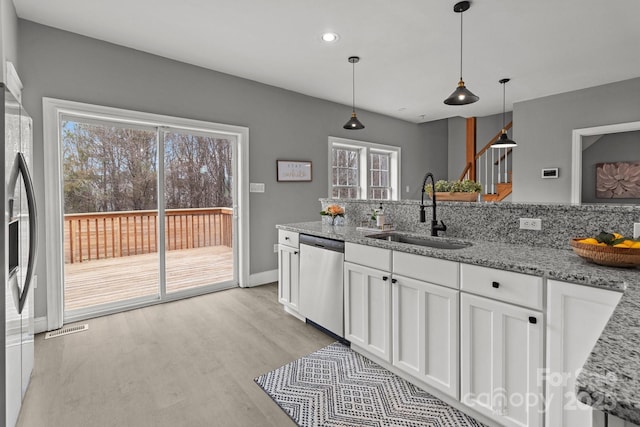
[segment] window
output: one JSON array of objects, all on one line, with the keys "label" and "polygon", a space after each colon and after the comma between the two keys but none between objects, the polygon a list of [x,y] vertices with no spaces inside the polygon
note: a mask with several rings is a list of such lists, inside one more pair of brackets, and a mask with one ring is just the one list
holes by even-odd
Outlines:
[{"label": "window", "polygon": [[332,197],[337,198],[350,198],[348,199],[358,198],[359,182],[359,150],[343,147],[335,147],[332,151]]},{"label": "window", "polygon": [[370,151],[369,156],[369,181],[368,198],[373,199],[386,200],[390,199],[391,190],[390,181],[390,162],[391,156],[389,153]]},{"label": "window", "polygon": [[329,137],[329,196],[333,198],[383,200],[399,200],[399,185],[400,147],[391,146],[333,137]]}]

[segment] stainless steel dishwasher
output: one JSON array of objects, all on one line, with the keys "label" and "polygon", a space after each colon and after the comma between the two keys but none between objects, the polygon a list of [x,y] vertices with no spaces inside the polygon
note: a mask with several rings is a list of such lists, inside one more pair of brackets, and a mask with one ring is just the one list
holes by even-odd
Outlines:
[{"label": "stainless steel dishwasher", "polygon": [[306,318],[308,323],[314,324],[323,328],[339,337],[344,338],[343,305],[343,280],[344,242],[325,238],[301,234],[299,238],[300,248],[300,290],[299,313]]}]

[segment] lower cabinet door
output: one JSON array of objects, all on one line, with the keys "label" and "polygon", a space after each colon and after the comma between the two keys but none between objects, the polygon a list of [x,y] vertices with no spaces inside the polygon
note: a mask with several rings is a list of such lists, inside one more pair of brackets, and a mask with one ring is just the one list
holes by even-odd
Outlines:
[{"label": "lower cabinet door", "polygon": [[[546,426],[567,426],[594,427],[598,424],[591,421],[594,416],[592,407],[585,405],[578,400],[575,391],[576,378],[584,364],[621,297],[623,293],[610,290],[591,287],[552,280],[547,280],[547,362],[545,371],[546,387]],[[609,426],[619,425],[610,420]]]},{"label": "lower cabinet door", "polygon": [[461,401],[467,405],[506,426],[541,426],[543,419],[542,414],[544,397],[542,383],[539,378],[543,365],[543,317],[540,312],[464,293],[461,294]]},{"label": "lower cabinet door", "polygon": [[441,286],[400,276],[395,274],[392,281],[393,351],[393,364],[405,372],[454,398],[459,400],[459,389],[458,364],[459,360],[458,341],[458,305],[459,291]]},{"label": "lower cabinet door", "polygon": [[279,302],[289,307],[297,312],[299,301],[299,249],[283,245],[278,245],[278,296]]},{"label": "lower cabinet door", "polygon": [[355,345],[365,350],[391,364],[391,277],[390,273],[356,264],[344,262],[344,271],[345,338]]}]

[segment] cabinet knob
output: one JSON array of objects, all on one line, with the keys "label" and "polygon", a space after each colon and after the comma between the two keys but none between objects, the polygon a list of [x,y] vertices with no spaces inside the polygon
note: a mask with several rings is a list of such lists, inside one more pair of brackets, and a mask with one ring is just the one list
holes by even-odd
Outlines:
[{"label": "cabinet knob", "polygon": [[537,324],[537,318],[533,316],[530,316],[529,318],[529,322],[532,324]]},{"label": "cabinet knob", "polygon": [[294,255],[297,255],[298,253],[298,251],[294,251]]},{"label": "cabinet knob", "polygon": [[383,276],[382,279],[383,281],[387,281],[389,279],[388,276]]},{"label": "cabinet knob", "polygon": [[285,237],[285,240],[290,240],[290,238],[289,237]]},{"label": "cabinet knob", "polygon": [[499,288],[500,285],[499,282],[493,281],[492,283],[492,287],[495,288]]},{"label": "cabinet knob", "polygon": [[390,281],[395,284],[396,282],[397,284],[397,279],[394,278]]}]

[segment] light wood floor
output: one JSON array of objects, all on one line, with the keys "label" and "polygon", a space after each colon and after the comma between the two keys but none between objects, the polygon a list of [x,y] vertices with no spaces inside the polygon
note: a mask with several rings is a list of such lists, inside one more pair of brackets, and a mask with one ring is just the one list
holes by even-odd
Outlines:
[{"label": "light wood floor", "polygon": [[[65,310],[74,310],[102,304],[158,294],[159,272],[159,262],[157,253],[146,254],[89,261],[65,265]],[[221,246],[212,246],[200,248],[166,251],[166,270],[167,292],[170,292],[233,280],[233,256],[231,247]]]},{"label": "light wood floor", "polygon": [[42,333],[36,337],[35,349],[36,355],[34,371],[18,423],[18,427],[133,426],[294,426],[294,422],[252,381],[256,376],[274,369],[327,345],[334,340],[287,314],[277,302],[277,286],[272,284],[248,289],[234,289],[89,320],[89,330],[44,341]]}]

